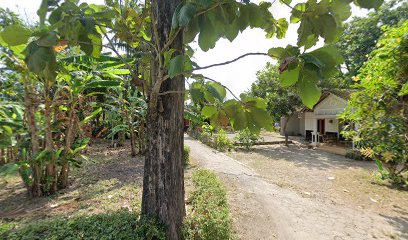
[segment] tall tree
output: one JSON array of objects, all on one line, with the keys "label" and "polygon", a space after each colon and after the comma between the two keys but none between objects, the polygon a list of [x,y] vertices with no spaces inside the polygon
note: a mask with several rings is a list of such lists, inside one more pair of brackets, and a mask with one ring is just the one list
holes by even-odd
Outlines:
[{"label": "tall tree", "polygon": [[[221,37],[233,41],[239,33],[248,28],[262,28],[268,37],[284,38],[288,25],[287,19],[275,19],[269,9],[274,6],[270,3],[263,2],[256,4],[245,1],[228,0],[224,1],[203,0],[197,1],[165,0],[147,1],[139,4],[140,11],[118,9],[112,0],[106,1],[107,6],[79,4],[77,0],[67,0],[63,2],[43,0],[38,12],[42,26],[48,15],[50,27],[42,30],[54,29],[59,35],[59,39],[80,47],[85,53],[94,57],[99,57],[103,46],[102,35],[109,39],[105,31],[108,27],[114,32],[120,32],[134,46],[141,43],[145,44],[151,52],[150,65],[146,66],[146,73],[141,80],[148,102],[148,140],[145,169],[142,209],[143,214],[157,216],[167,226],[167,239],[181,239],[181,226],[184,214],[184,198],[182,157],[183,147],[183,121],[184,77],[190,77],[194,71],[224,65],[250,55],[267,55],[279,59],[280,64],[281,80],[286,86],[295,86],[304,105],[311,107],[317,102],[321,94],[317,84],[320,79],[331,77],[335,72],[335,67],[343,61],[334,47],[328,45],[312,51],[308,50],[318,42],[319,37],[324,38],[327,45],[335,42],[342,30],[342,23],[351,15],[350,6],[351,0],[321,1],[312,0],[292,5],[290,0],[280,0],[291,12],[290,23],[299,23],[297,46],[288,46],[284,48],[272,48],[266,53],[254,53],[246,54],[228,62],[206,66],[194,66],[190,60],[191,54],[184,52],[184,44],[188,44],[198,36],[198,43],[201,49],[205,51],[212,49]],[[191,95],[196,101],[204,97],[210,104],[205,110],[215,124],[221,118],[228,118],[235,130],[248,128],[255,132],[271,123],[265,110],[266,102],[260,98],[252,98],[245,95],[224,102],[225,90],[216,80],[201,76],[195,76],[210,81],[191,89]],[[133,18],[131,30],[121,28],[119,19],[113,19],[117,12],[125,12]],[[353,0],[357,5],[367,8],[377,8],[382,4],[383,0]],[[35,51],[28,54],[31,59],[44,60],[44,53]],[[40,71],[49,70],[49,65],[43,64],[34,69]],[[52,58],[45,58],[46,63],[52,61]]]},{"label": "tall tree", "polygon": [[362,81],[357,86],[356,92],[352,94],[347,108],[342,117],[347,121],[357,124],[356,130],[350,126],[342,133],[347,137],[352,138],[356,143],[362,153],[367,156],[376,160],[378,166],[384,178],[390,178],[394,183],[407,184],[408,160],[408,55],[408,20],[399,27],[389,28],[384,28],[385,32],[378,42],[378,48],[371,53],[367,62],[360,70],[360,74],[356,77]]},{"label": "tall tree", "polygon": [[279,122],[281,117],[287,116],[291,112],[295,111],[299,107],[303,106],[301,101],[296,91],[293,87],[286,87],[282,86],[280,79],[280,75],[279,71],[278,66],[274,65],[268,62],[263,70],[257,72],[257,79],[251,86],[249,93],[250,96],[259,97],[267,100],[267,109],[269,113],[272,117],[275,122]]},{"label": "tall tree", "polygon": [[351,78],[357,75],[359,70],[367,60],[369,55],[376,47],[379,38],[384,32],[382,28],[384,26],[396,26],[400,23],[408,19],[408,2],[401,0],[393,0],[388,2],[387,2],[375,12],[371,12],[365,17],[356,17],[351,21],[345,25],[345,30],[336,45],[345,59],[344,63],[346,68],[344,72],[344,80],[348,86],[353,83]]},{"label": "tall tree", "polygon": [[182,56],[184,51],[182,34],[171,34],[172,28],[172,20],[173,14],[181,2],[181,0],[158,0],[151,3],[153,37],[152,41],[159,53],[154,53],[152,57],[151,72],[151,91],[148,97],[149,105],[147,119],[148,144],[145,159],[143,188],[142,213],[159,217],[167,227],[167,235],[168,239],[181,239],[180,230],[185,215],[184,196],[184,179],[182,158],[183,154],[183,124],[184,102],[184,78],[182,75],[169,77],[167,71],[163,71],[164,56],[162,52],[167,47],[176,51],[178,56]]}]

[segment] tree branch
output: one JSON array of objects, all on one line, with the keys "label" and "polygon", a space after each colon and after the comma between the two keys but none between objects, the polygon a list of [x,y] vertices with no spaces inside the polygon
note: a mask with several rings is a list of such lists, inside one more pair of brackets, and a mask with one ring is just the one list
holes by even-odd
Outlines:
[{"label": "tree branch", "polygon": [[261,55],[262,56],[271,56],[266,53],[246,53],[232,60],[221,63],[214,64],[202,67],[198,67],[192,70],[193,71],[201,70],[206,69],[213,67],[221,66],[229,64],[237,61],[241,59],[242,58],[249,56]]},{"label": "tree branch", "polygon": [[158,94],[159,96],[163,95],[172,94],[180,94],[186,92],[184,91],[164,91],[166,92],[162,92]]},{"label": "tree branch", "polygon": [[161,50],[163,54],[167,49],[173,42],[174,40],[180,32],[181,30],[181,28],[178,28],[176,32],[172,34],[170,34],[170,38],[167,43],[166,42],[162,49],[163,50]]},{"label": "tree branch", "polygon": [[127,67],[132,74],[133,75],[132,67],[130,65],[119,53],[114,46],[113,42],[111,40],[107,35],[107,33],[100,28],[100,29],[104,36],[108,41],[110,46],[111,46],[110,49],[114,51],[114,52],[118,57]]},{"label": "tree branch", "polygon": [[229,91],[234,98],[238,101],[242,103],[242,101],[227,87],[221,83],[220,82],[208,77],[201,75],[203,74],[197,75],[198,74],[194,74],[190,77],[198,77],[203,78],[210,81],[217,83],[224,87],[227,91]]}]

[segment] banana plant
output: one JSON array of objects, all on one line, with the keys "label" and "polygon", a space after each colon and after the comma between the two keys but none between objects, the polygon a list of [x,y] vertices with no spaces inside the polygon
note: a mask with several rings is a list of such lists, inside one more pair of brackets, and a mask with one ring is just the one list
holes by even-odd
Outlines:
[{"label": "banana plant", "polygon": [[[83,64],[78,64],[72,62],[66,64],[64,72],[59,74],[58,81],[59,87],[53,102],[57,104],[61,122],[58,129],[65,129],[64,134],[64,150],[59,157],[59,162],[61,169],[58,180],[59,188],[65,188],[68,184],[68,177],[70,162],[78,166],[79,162],[77,156],[84,158],[79,151],[85,149],[90,137],[83,133],[90,120],[98,115],[102,112],[101,106],[94,110],[92,100],[96,94],[104,94],[108,88],[121,88],[122,82],[117,79],[102,79],[107,75],[103,72],[93,71],[84,71],[81,66]],[[86,111],[90,114],[85,115]]]},{"label": "banana plant", "polygon": [[21,135],[25,133],[25,128],[23,124],[23,118],[24,114],[23,112],[23,108],[19,103],[2,102],[0,105],[0,165],[9,162],[14,162],[18,157],[16,153],[18,147],[21,143],[22,136]]}]

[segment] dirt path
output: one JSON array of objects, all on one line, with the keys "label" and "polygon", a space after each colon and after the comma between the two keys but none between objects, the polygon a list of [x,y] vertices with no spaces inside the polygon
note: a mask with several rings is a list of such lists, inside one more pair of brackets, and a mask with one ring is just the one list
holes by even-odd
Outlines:
[{"label": "dirt path", "polygon": [[230,203],[237,233],[241,239],[371,239],[398,239],[398,235],[404,237],[400,229],[395,228],[384,218],[379,215],[371,213],[355,207],[328,201],[320,201],[301,194],[293,190],[285,189],[267,181],[250,168],[220,152],[214,150],[189,137],[185,137],[185,144],[191,147],[191,157],[202,166],[218,173],[227,186]]}]

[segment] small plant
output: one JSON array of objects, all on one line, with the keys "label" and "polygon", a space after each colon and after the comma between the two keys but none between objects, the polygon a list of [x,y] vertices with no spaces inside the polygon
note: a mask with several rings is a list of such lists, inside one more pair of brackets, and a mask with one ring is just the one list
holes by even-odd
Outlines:
[{"label": "small plant", "polygon": [[[8,239],[12,240],[23,239],[106,239],[138,239],[143,240],[150,239],[165,239],[164,229],[154,219],[141,217],[134,213],[124,209],[115,212],[106,214],[98,214],[90,216],[80,216],[68,219],[64,218],[58,218],[50,220],[45,220],[10,230],[6,230],[11,226],[0,224],[0,239]],[[1,230],[3,227],[5,231]]]},{"label": "small plant", "polygon": [[184,144],[183,155],[183,162],[185,168],[186,166],[190,165],[190,147],[185,145]]},{"label": "small plant", "polygon": [[263,138],[261,137],[260,137],[259,133],[255,133],[251,132],[247,127],[245,130],[242,130],[238,132],[234,139],[237,142],[242,146],[244,146],[246,150],[248,150],[259,141]]},{"label": "small plant", "polygon": [[217,135],[216,136],[214,140],[215,148],[221,151],[229,150],[230,151],[232,149],[233,145],[232,141],[229,139],[228,138],[226,133],[225,130],[221,129],[222,130],[219,130]]},{"label": "small plant", "polygon": [[347,151],[347,152],[345,156],[348,158],[356,160],[372,160],[372,159],[368,157],[363,155],[359,150],[351,150]]},{"label": "small plant", "polygon": [[213,240],[214,239],[231,239],[232,231],[232,220],[229,214],[229,210],[226,195],[226,190],[215,174],[208,170],[198,170],[194,172],[192,177],[194,186],[194,190],[191,196],[192,210],[186,218],[183,225],[183,231],[184,239],[188,240],[203,239]]},{"label": "small plant", "polygon": [[207,133],[211,135],[209,136],[212,136],[215,130],[213,126],[207,123],[203,124],[202,127],[203,133]]}]

